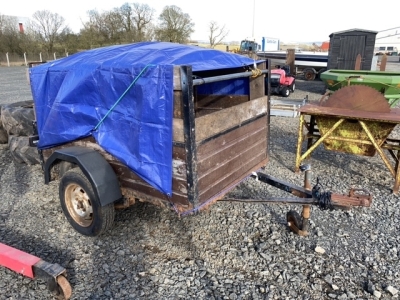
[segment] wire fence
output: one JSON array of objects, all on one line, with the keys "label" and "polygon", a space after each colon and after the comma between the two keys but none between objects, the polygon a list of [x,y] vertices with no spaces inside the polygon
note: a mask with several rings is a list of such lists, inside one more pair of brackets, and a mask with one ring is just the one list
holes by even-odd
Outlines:
[{"label": "wire fence", "polygon": [[0,53],[0,66],[28,66],[29,63],[36,62],[46,62],[56,60],[68,56],[68,53],[60,52],[46,53],[48,52],[42,52],[38,53],[25,53],[21,55],[14,53]]}]

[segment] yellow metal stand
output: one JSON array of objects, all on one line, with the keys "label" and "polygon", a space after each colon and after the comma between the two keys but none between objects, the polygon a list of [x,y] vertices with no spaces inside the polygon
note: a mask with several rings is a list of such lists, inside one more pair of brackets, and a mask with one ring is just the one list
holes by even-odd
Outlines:
[{"label": "yellow metal stand", "polygon": [[[319,145],[325,141],[339,141],[344,144],[348,143],[357,144],[372,145],[380,156],[393,177],[394,177],[395,181],[393,189],[393,193],[396,194],[399,192],[400,178],[399,162],[400,158],[400,140],[394,139],[388,139],[378,141],[371,132],[368,121],[374,120],[370,117],[362,118],[356,116],[336,115],[337,121],[333,123],[332,127],[323,133],[317,128],[316,117],[323,118],[324,116],[321,112],[315,113],[311,110],[309,112],[305,106],[300,111],[300,116],[296,157],[295,172],[299,172],[300,165],[304,160],[308,158],[311,154]],[[352,137],[335,136],[335,130],[339,128],[342,123],[351,119],[353,123],[358,122],[368,139],[359,139],[356,134]],[[395,163],[394,167],[391,163],[387,155],[384,153],[383,149],[388,150]],[[395,125],[400,124],[400,119],[396,120],[390,119],[388,122]],[[302,155],[302,146],[304,141],[307,141],[307,149]],[[305,117],[306,115],[310,116],[310,122],[306,122]],[[387,123],[387,120],[375,120],[375,121]],[[304,128],[307,130],[307,134],[303,134]],[[332,117],[332,115],[326,115],[327,118]],[[361,155],[360,153],[351,153]]]}]

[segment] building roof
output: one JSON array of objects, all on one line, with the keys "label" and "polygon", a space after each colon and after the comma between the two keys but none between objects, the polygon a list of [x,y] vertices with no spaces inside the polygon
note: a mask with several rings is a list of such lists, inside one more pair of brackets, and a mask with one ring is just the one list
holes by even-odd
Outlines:
[{"label": "building roof", "polygon": [[329,37],[331,37],[333,35],[349,33],[356,31],[359,31],[369,33],[377,34],[378,32],[379,31],[374,31],[362,29],[354,28],[355,29],[350,29],[342,31],[335,32],[330,34]]}]

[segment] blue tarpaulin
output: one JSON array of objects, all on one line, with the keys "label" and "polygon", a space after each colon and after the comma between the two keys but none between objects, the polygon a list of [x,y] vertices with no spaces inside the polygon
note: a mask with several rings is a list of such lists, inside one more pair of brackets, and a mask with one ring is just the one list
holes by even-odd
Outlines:
[{"label": "blue tarpaulin", "polygon": [[30,79],[36,115],[39,138],[38,147],[42,149],[49,148],[92,135],[100,146],[127,166],[145,181],[163,193],[170,196],[172,192],[172,169],[173,65],[191,65],[194,72],[221,69],[227,69],[253,65],[254,61],[247,57],[211,49],[161,42],[145,42],[133,44],[113,46],[84,51],[59,60],[36,66],[30,69]]}]

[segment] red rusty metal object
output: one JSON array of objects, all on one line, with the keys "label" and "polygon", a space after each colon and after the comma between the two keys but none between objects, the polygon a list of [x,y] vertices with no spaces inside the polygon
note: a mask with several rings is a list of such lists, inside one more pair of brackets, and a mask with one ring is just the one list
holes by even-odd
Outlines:
[{"label": "red rusty metal object", "polygon": [[33,266],[37,263],[42,259],[19,250],[11,247],[4,244],[0,243],[0,265],[1,265],[23,275],[34,279]]},{"label": "red rusty metal object", "polygon": [[390,123],[400,123],[400,108],[391,108],[390,113],[378,112],[373,112],[357,110],[348,109],[344,108],[328,107],[312,104],[307,104],[298,109],[299,112],[305,114],[309,113],[313,115],[332,116],[339,118],[342,118],[358,120],[358,119],[365,120],[369,120],[385,122]]},{"label": "red rusty metal object", "polygon": [[57,264],[49,263],[35,256],[9,246],[4,244],[0,243],[0,266],[3,266],[9,269],[32,279],[40,278],[46,280],[51,291],[54,291],[63,296],[66,300],[70,299],[72,292],[71,286],[66,278],[66,269]]},{"label": "red rusty metal object", "polygon": [[368,191],[361,189],[351,189],[348,195],[333,194],[331,195],[332,205],[336,206],[345,207],[353,207],[357,206],[366,207],[370,207],[372,203],[372,196]]},{"label": "red rusty metal object", "polygon": [[356,85],[351,85],[340,89],[335,92],[326,100],[321,103],[321,106],[332,108],[342,108],[366,112],[383,113],[390,113],[390,106],[384,95],[377,90],[373,88],[368,86]]}]

